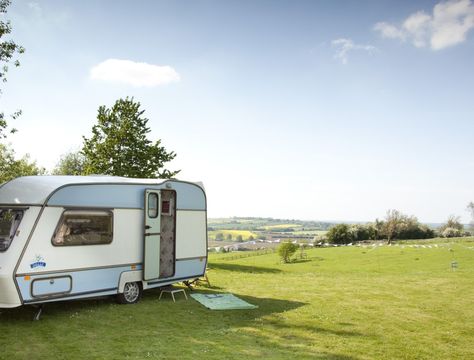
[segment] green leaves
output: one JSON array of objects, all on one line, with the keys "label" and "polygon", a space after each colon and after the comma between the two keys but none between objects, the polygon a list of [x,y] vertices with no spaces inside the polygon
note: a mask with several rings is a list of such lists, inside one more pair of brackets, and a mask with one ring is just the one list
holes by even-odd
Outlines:
[{"label": "green leaves", "polygon": [[[5,40],[5,36],[8,36],[12,30],[11,23],[8,21],[0,21],[0,82],[7,82],[6,74],[8,73],[10,61],[17,68],[20,64],[17,59],[14,60],[15,55],[24,53],[25,49],[21,46],[17,44],[11,39]],[[0,111],[0,138],[6,138],[4,131],[7,127],[7,122],[4,113]],[[7,12],[7,8],[11,2],[10,0],[0,0],[0,14],[3,14]],[[9,116],[14,120],[21,114],[20,110]],[[10,132],[15,132],[15,129],[11,129]]]},{"label": "green leaves", "polygon": [[0,144],[0,183],[8,181],[14,178],[22,176],[39,175],[44,175],[46,172],[44,168],[38,167],[35,161],[31,161],[28,155],[27,155],[20,159],[15,159],[15,155],[14,150],[5,145]]},{"label": "green leaves", "polygon": [[78,152],[69,152],[68,154],[62,155],[56,167],[53,171],[54,175],[84,175],[85,158],[82,153]]},{"label": "green leaves", "polygon": [[128,97],[116,101],[112,108],[98,107],[97,124],[92,127],[92,138],[83,137],[83,144],[82,153],[85,157],[84,174],[99,174],[143,178],[172,178],[180,171],[171,171],[164,168],[165,164],[174,159],[176,155],[173,151],[169,152],[161,145],[161,140],[153,142],[146,137],[151,130],[147,125],[148,119],[143,116],[144,110],[140,109],[141,104]]}]

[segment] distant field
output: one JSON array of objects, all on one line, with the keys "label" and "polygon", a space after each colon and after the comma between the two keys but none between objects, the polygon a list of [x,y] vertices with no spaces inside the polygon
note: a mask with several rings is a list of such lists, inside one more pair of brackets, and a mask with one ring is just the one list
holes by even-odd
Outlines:
[{"label": "distant field", "polygon": [[230,218],[208,218],[208,224],[212,231],[213,230],[227,229],[227,230],[272,231],[284,231],[291,228],[298,230],[302,230],[302,229],[310,231],[315,230],[326,230],[333,225],[332,223],[313,221],[291,220],[264,218],[241,218],[234,217]]},{"label": "distant field", "polygon": [[278,224],[276,225],[265,226],[264,229],[269,231],[282,229],[295,228],[299,228],[303,226],[299,224]]},{"label": "distant field", "polygon": [[[178,299],[175,304],[168,298],[158,301],[159,289],[147,291],[141,302],[130,306],[117,305],[110,298],[47,304],[41,321],[32,322],[33,309],[27,307],[0,310],[1,359],[205,359],[325,359],[338,360],[385,359],[474,359],[474,306],[474,238],[403,243],[392,246],[336,247],[311,249],[306,252],[306,258],[290,264],[282,264],[277,255],[248,252],[210,255],[209,276],[213,288],[199,288],[198,292],[217,293],[230,292],[259,307],[253,310],[209,311],[193,300]],[[452,260],[459,264],[456,272],[451,269]]]},{"label": "distant field", "polygon": [[325,230],[303,230],[299,231],[294,231],[290,233],[296,236],[301,235],[310,235],[317,236],[315,235],[322,236],[324,235],[328,232]]},{"label": "distant field", "polygon": [[228,230],[222,229],[224,230],[218,230],[210,231],[209,230],[208,235],[210,239],[215,239],[217,233],[222,233],[225,239],[228,234],[232,235],[232,239],[235,240],[240,234],[244,240],[248,240],[251,235],[255,238],[259,235],[255,233],[247,230]]}]

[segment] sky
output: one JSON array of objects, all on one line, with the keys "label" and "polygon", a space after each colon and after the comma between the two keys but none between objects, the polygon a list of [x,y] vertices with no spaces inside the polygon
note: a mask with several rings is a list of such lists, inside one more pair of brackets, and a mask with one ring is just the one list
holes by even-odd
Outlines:
[{"label": "sky", "polygon": [[0,108],[8,114],[20,108],[24,114],[12,124],[20,131],[8,138],[19,157],[27,153],[40,165],[52,170],[63,153],[80,149],[83,135],[89,137],[100,105],[112,106],[117,99],[129,96],[140,102],[151,127],[150,140],[161,139],[164,146],[178,155],[167,167],[172,170],[181,169],[178,179],[205,182],[209,217],[250,216],[314,220],[369,221],[384,217],[388,209],[397,209],[424,222],[444,222],[452,213],[468,223],[467,203],[474,200],[474,164],[473,151],[474,117],[474,2],[469,0],[434,1],[277,1],[66,1],[14,1],[6,16],[13,25],[12,39],[26,48],[19,68],[11,69],[0,100]]}]

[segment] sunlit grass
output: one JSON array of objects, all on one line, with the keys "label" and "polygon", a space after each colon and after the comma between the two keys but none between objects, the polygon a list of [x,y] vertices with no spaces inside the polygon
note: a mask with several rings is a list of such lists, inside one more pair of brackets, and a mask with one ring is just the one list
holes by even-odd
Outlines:
[{"label": "sunlit grass", "polygon": [[[149,290],[139,304],[127,306],[117,305],[110,298],[49,304],[40,322],[31,322],[33,310],[28,307],[1,311],[0,320],[0,359],[28,359],[51,358],[76,359],[135,359],[152,358],[175,359],[236,359],[249,358],[276,359],[467,359],[474,358],[474,309],[471,302],[474,297],[474,251],[470,242],[449,242],[436,247],[383,246],[323,248],[308,250],[306,258],[290,264],[282,264],[276,254],[261,255],[231,260],[228,254],[211,254],[209,276],[213,289],[202,287],[197,291],[230,292],[259,307],[255,310],[209,311],[193,300],[178,300],[175,304],[167,298],[158,302],[159,290]],[[459,263],[456,272],[451,267],[452,261]]]}]

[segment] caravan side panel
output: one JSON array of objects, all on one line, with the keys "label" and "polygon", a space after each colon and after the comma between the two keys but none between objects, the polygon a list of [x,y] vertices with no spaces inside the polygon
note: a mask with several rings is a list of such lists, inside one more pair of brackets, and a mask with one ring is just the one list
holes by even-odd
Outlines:
[{"label": "caravan side panel", "polygon": [[[116,293],[122,272],[141,269],[142,255],[142,246],[143,212],[139,210],[125,209],[113,209],[113,239],[110,244],[65,246],[53,246],[52,239],[54,232],[62,214],[65,209],[60,207],[46,207],[26,250],[18,270],[16,278],[24,303],[44,301],[55,298],[69,298],[94,296],[112,293]],[[31,264],[40,259],[42,266],[32,268]]]},{"label": "caravan side panel", "polygon": [[206,222],[206,211],[180,211],[177,211],[176,228],[176,258],[178,259],[202,257],[207,257],[207,245]]},{"label": "caravan side panel", "polygon": [[[46,207],[24,255],[18,270],[18,274],[26,274],[46,272],[53,272],[78,269],[113,266],[140,263],[142,259],[142,245],[140,240],[142,236],[143,220],[142,210],[120,209],[113,210],[113,221],[114,225],[113,240],[110,244],[97,245],[53,246],[51,241],[55,230],[64,209],[59,207]],[[46,265],[32,269],[30,265],[37,257],[41,257]]]}]

